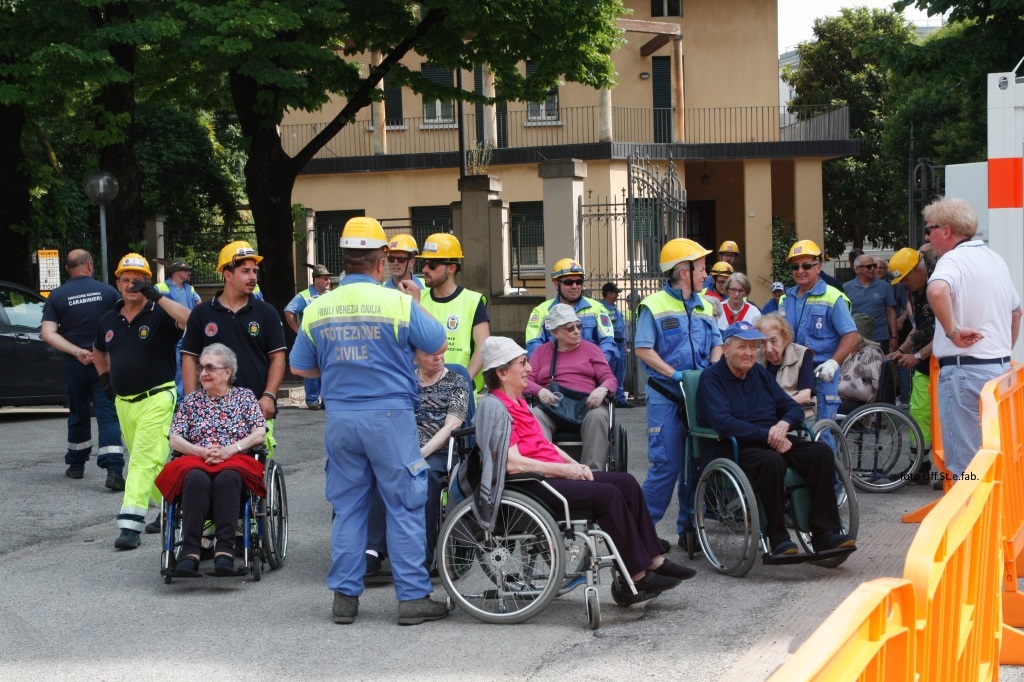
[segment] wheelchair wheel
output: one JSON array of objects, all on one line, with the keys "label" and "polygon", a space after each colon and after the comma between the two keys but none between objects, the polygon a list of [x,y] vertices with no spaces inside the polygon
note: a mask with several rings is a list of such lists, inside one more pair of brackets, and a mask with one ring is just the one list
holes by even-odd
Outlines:
[{"label": "wheelchair wheel", "polygon": [[705,555],[714,568],[724,574],[739,577],[745,575],[751,568],[758,554],[760,541],[760,519],[756,499],[749,480],[738,464],[730,460],[721,458],[715,460],[706,467],[700,477],[695,490],[695,521],[697,534]]},{"label": "wheelchair wheel", "polygon": [[610,444],[610,454],[607,467],[609,471],[627,472],[628,468],[628,442],[626,429],[623,425],[619,424],[614,427],[613,441]]},{"label": "wheelchair wheel", "polygon": [[816,442],[825,442],[833,451],[835,457],[849,475],[851,471],[849,448],[841,427],[838,423],[830,419],[824,419],[816,421],[811,428]]},{"label": "wheelchair wheel", "polygon": [[180,510],[179,506],[170,504],[164,501],[161,508],[161,540],[162,544],[161,559],[161,570],[165,584],[171,584],[173,580],[171,572],[175,570],[181,554],[183,539]]},{"label": "wheelchair wheel", "polygon": [[600,626],[601,620],[601,616],[599,596],[596,587],[588,586],[585,590],[585,607],[588,620],[588,624],[591,630],[597,630]]},{"label": "wheelchair wheel", "polygon": [[[846,471],[838,462],[834,461],[836,481],[836,492],[840,523],[840,531],[856,539],[859,529],[859,505],[854,485]],[[849,555],[848,553],[833,557],[811,561],[813,564],[827,568],[834,568],[845,562]],[[797,538],[804,551],[808,553],[814,553],[810,533],[797,532]]]},{"label": "wheelchair wheel", "polygon": [[266,461],[266,471],[265,476],[267,492],[267,497],[261,502],[265,513],[262,547],[268,564],[271,570],[275,570],[281,566],[286,556],[288,537],[288,504],[283,469],[273,458]]},{"label": "wheelchair wheel", "polygon": [[557,594],[564,578],[564,538],[546,510],[538,503],[523,494],[506,490],[500,502],[495,532],[490,534],[482,528],[472,512],[472,499],[463,500],[449,515],[440,533],[437,545],[440,556],[439,574],[445,590],[460,608],[479,620],[494,624],[525,622],[542,611]]},{"label": "wheelchair wheel", "polygon": [[907,484],[912,474],[916,473],[924,456],[923,434],[914,420],[893,406],[885,404],[868,404],[854,409],[842,422],[842,432],[846,439],[849,452],[853,485],[866,492],[890,492]]}]

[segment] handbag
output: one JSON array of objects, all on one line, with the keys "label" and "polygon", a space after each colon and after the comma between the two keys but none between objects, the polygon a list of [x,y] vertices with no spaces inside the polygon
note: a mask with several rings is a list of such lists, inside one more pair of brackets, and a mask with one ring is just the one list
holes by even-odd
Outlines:
[{"label": "handbag", "polygon": [[561,428],[568,430],[579,430],[589,410],[586,404],[589,394],[560,386],[554,379],[558,352],[557,343],[553,342],[553,355],[550,375],[551,379],[548,386],[549,391],[561,393],[563,397],[555,406],[550,406],[542,402],[539,403],[540,409],[552,417]]}]

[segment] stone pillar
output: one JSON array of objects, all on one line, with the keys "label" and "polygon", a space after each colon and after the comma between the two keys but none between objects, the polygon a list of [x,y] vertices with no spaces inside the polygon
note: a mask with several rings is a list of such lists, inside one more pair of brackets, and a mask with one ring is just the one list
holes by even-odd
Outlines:
[{"label": "stone pillar", "polygon": [[[497,122],[496,113],[497,108],[495,104],[485,104],[483,107],[483,143],[493,148],[498,148]],[[483,85],[482,94],[487,97],[492,98],[495,96],[495,79],[493,73],[486,64],[482,66],[483,80]]]},{"label": "stone pillar", "polygon": [[[152,261],[157,258],[165,259],[165,245],[164,224],[165,216],[161,215],[157,215],[145,220],[145,255],[148,260]],[[164,270],[164,266],[158,263],[154,272],[153,282],[160,282],[165,279]]]},{"label": "stone pillar", "polygon": [[682,36],[678,36],[672,40],[672,91],[674,115],[674,142],[686,142],[685,134],[684,99],[684,76],[683,65]]},{"label": "stone pillar", "polygon": [[[373,122],[373,147],[375,155],[382,155],[387,153],[386,129],[386,119],[385,104],[382,98],[380,101],[373,101],[371,104],[371,110]],[[382,60],[380,52],[374,51],[371,54],[371,63],[375,66],[379,66]],[[383,95],[384,84],[383,79],[374,87]],[[302,278],[296,281],[304,281]]]},{"label": "stone pillar", "polygon": [[599,120],[598,137],[598,141],[603,142],[611,142],[614,138],[612,102],[612,97],[611,92],[608,88],[603,88],[598,91],[598,116]]},{"label": "stone pillar", "polygon": [[[577,159],[547,160],[538,165],[538,173],[543,182],[544,258],[546,268],[550,269],[558,259],[569,257],[579,260],[582,255],[582,245],[577,245],[576,240],[579,206],[583,193],[583,181],[587,176],[586,163]],[[556,293],[549,277],[545,277],[546,281],[546,292],[549,299]]]},{"label": "stone pillar", "polygon": [[452,204],[454,234],[459,240],[464,254],[463,267],[458,280],[464,287],[486,294],[489,298],[503,295],[509,276],[508,227],[507,214],[509,205],[498,197],[502,187],[501,179],[492,175],[462,176],[458,184],[462,200]]},{"label": "stone pillar", "polygon": [[744,216],[744,243],[740,245],[745,259],[748,276],[752,285],[751,301],[764,301],[770,297],[770,286],[772,279],[772,232],[771,163],[770,159],[747,159],[743,162]]}]

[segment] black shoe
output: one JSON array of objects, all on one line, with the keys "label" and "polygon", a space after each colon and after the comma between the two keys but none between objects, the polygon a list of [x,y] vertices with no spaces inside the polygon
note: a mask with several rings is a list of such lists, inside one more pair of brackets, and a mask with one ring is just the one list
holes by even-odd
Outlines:
[{"label": "black shoe", "polygon": [[[662,555],[667,554],[671,549],[671,545],[666,539],[659,538],[658,540],[660,547]],[[679,537],[682,539],[682,536]]]},{"label": "black shoe", "polygon": [[129,550],[139,547],[141,543],[140,536],[140,532],[127,529],[122,529],[118,538],[116,539],[114,544],[116,549]]},{"label": "black shoe", "polygon": [[812,545],[816,554],[829,553],[835,553],[847,551],[852,553],[856,548],[855,539],[846,534],[831,531],[822,533],[816,536],[812,536]]},{"label": "black shoe", "polygon": [[217,575],[237,575],[238,571],[236,570],[233,557],[223,555],[215,556],[214,563],[214,573]]},{"label": "black shoe", "polygon": [[382,561],[380,557],[367,553],[366,556],[366,568],[364,576],[370,576],[374,575],[380,571],[382,567]]},{"label": "black shoe", "polygon": [[[684,533],[679,535],[677,544],[683,549],[688,551],[686,539],[688,535]],[[701,554],[703,551],[694,531],[693,548],[694,554]]]},{"label": "black shoe", "polygon": [[176,567],[171,574],[173,577],[186,578],[196,578],[202,576],[198,570],[199,564],[197,559],[190,557],[185,557],[178,561]]},{"label": "black shoe", "polygon": [[78,466],[72,465],[67,468],[65,472],[65,476],[71,479],[83,479],[84,475],[84,465]]},{"label": "black shoe", "polygon": [[350,596],[335,592],[332,609],[332,613],[333,619],[336,624],[349,624],[353,623],[358,613],[359,598]]},{"label": "black shoe", "polygon": [[629,409],[634,407],[634,405],[628,402],[623,402],[619,403],[615,403],[616,408],[625,409]]},{"label": "black shoe", "polygon": [[162,520],[161,515],[158,515],[156,519],[146,525],[144,530],[146,534],[156,534],[161,532],[161,526]]},{"label": "black shoe", "polygon": [[666,558],[659,567],[653,570],[656,574],[682,580],[687,580],[694,577],[697,573],[694,569],[676,564]]},{"label": "black shoe", "polygon": [[449,612],[445,603],[433,601],[428,596],[420,599],[399,601],[398,625],[413,625],[446,618]]},{"label": "black shoe", "polygon": [[649,595],[654,594],[658,594],[678,586],[681,582],[680,578],[663,575],[651,570],[647,570],[643,579],[633,582],[638,592],[643,592]]},{"label": "black shoe", "polygon": [[792,541],[788,539],[778,543],[771,548],[770,556],[775,557],[791,555],[795,555],[799,553],[799,547]]},{"label": "black shoe", "polygon": [[125,491],[125,480],[123,477],[121,470],[112,469],[108,469],[105,483],[105,487],[114,491]]}]

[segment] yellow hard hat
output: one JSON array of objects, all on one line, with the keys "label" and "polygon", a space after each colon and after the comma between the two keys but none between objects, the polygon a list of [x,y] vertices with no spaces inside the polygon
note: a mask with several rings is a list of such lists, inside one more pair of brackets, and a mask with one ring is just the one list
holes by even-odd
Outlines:
[{"label": "yellow hard hat", "polygon": [[379,222],[375,218],[359,216],[349,219],[343,228],[339,244],[342,249],[355,249],[368,250],[380,248],[387,248],[389,241]]},{"label": "yellow hard hat", "polygon": [[787,262],[791,262],[794,258],[802,256],[809,256],[821,259],[821,250],[815,242],[811,240],[801,240],[792,245],[787,257]]},{"label": "yellow hard hat", "polygon": [[662,247],[660,254],[660,268],[663,273],[669,273],[678,263],[695,261],[708,255],[712,252],[691,239],[677,238],[669,241]]},{"label": "yellow hard hat", "polygon": [[562,258],[555,263],[553,268],[551,278],[553,282],[567,276],[574,275],[584,276],[584,271],[581,265],[576,261],[570,258]]},{"label": "yellow hard hat", "polygon": [[891,284],[897,284],[919,264],[920,260],[920,253],[916,250],[908,246],[897,251],[889,260],[889,269],[893,277]]},{"label": "yellow hard hat", "polygon": [[127,254],[119,260],[118,265],[115,271],[115,276],[119,277],[123,272],[128,271],[140,272],[148,277],[152,278],[152,272],[148,262],[143,255],[134,252]]},{"label": "yellow hard hat", "polygon": [[446,233],[436,233],[427,237],[424,243],[423,250],[419,257],[423,259],[433,259],[451,261],[461,260],[463,256],[462,248],[458,240],[454,235]]},{"label": "yellow hard hat", "polygon": [[397,251],[407,252],[411,254],[417,254],[419,251],[416,241],[412,235],[405,233],[392,236],[389,242],[388,249],[390,252]]},{"label": "yellow hard hat", "polygon": [[733,253],[738,255],[740,251],[736,242],[729,240],[723,241],[718,250],[719,254],[724,253]]},{"label": "yellow hard hat", "polygon": [[729,275],[734,274],[734,269],[732,265],[724,261],[720,261],[715,263],[709,274],[712,276]]},{"label": "yellow hard hat", "polygon": [[239,261],[250,260],[254,260],[258,265],[264,258],[258,255],[251,245],[245,241],[236,241],[228,244],[222,248],[219,255],[217,268],[218,272],[223,272],[224,268],[230,265],[236,265]]}]

